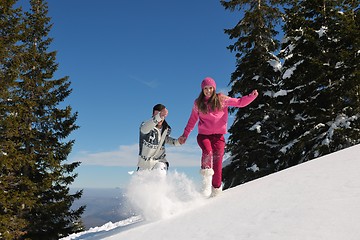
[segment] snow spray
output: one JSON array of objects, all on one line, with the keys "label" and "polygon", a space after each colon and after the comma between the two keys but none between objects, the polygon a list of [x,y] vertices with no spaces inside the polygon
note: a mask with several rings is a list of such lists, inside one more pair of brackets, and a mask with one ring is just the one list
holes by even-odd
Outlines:
[{"label": "snow spray", "polygon": [[146,170],[142,171],[139,171],[133,174],[126,191],[126,196],[129,202],[135,210],[146,220],[158,220],[163,219],[197,206],[201,205],[204,201],[204,199],[199,192],[195,185],[185,174],[176,172],[169,171],[166,175],[162,174],[155,170]]}]

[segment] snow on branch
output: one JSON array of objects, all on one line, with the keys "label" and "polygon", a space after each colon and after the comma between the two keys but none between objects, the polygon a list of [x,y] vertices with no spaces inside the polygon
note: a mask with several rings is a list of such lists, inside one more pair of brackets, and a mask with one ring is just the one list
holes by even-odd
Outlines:
[{"label": "snow on branch", "polygon": [[290,68],[286,70],[283,76],[283,79],[289,78],[294,74],[292,73],[296,70],[297,66],[301,64],[304,60],[302,60],[296,63]]},{"label": "snow on branch", "polygon": [[315,30],[316,33],[318,33],[319,37],[320,38],[324,36],[324,34],[325,36],[328,29],[327,27],[323,26],[318,30]]},{"label": "snow on branch", "polygon": [[341,128],[350,128],[351,122],[357,120],[360,115],[360,114],[359,114],[352,116],[349,117],[344,114],[341,114],[336,117],[335,121],[329,124],[330,127],[329,128],[326,135],[327,136],[322,142],[323,145],[329,145],[329,144],[331,141],[335,130]]}]

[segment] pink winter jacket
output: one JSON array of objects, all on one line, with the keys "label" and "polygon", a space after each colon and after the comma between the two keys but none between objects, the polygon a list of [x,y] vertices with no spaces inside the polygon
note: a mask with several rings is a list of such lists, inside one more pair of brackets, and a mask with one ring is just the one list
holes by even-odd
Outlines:
[{"label": "pink winter jacket", "polygon": [[195,100],[190,117],[182,135],[187,138],[197,122],[198,122],[198,134],[210,135],[213,134],[223,134],[227,133],[228,109],[228,107],[244,107],[251,103],[257,96],[251,94],[240,98],[233,98],[220,94],[220,99],[223,99],[223,109],[216,111],[211,111],[206,114],[199,112],[198,108],[196,104],[196,100]]}]

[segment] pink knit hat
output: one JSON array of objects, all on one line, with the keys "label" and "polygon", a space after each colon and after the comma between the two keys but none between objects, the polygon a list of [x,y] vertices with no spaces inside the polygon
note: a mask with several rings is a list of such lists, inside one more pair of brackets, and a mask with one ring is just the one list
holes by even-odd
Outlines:
[{"label": "pink knit hat", "polygon": [[215,90],[216,88],[216,84],[214,80],[215,79],[210,78],[212,77],[207,77],[202,81],[201,86],[201,87],[203,90],[205,86],[212,86]]}]

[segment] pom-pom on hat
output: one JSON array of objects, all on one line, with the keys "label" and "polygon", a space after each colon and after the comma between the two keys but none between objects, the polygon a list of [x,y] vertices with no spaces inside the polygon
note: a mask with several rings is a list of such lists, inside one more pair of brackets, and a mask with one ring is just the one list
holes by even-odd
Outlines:
[{"label": "pom-pom on hat", "polygon": [[216,84],[214,80],[215,79],[210,78],[212,77],[207,77],[202,81],[201,86],[201,87],[203,90],[205,86],[212,86],[215,90],[216,88]]}]

